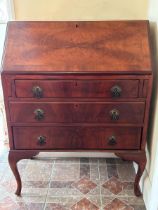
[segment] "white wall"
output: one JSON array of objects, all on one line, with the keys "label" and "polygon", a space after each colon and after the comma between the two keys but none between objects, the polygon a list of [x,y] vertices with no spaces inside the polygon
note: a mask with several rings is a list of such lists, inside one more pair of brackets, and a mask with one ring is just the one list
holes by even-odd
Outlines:
[{"label": "white wall", "polygon": [[149,3],[149,11],[148,15],[150,22],[151,35],[152,45],[152,52],[154,64],[153,68],[154,72],[154,81],[151,108],[149,125],[148,146],[147,155],[148,153],[148,161],[146,169],[146,173],[144,174],[144,178],[142,179],[142,183],[144,182],[143,196],[146,204],[147,210],[158,210],[158,1],[156,0],[150,0]]},{"label": "white wall", "polygon": [[13,0],[14,2],[15,16],[16,20],[77,20],[96,20],[105,19],[103,20],[112,19],[147,19],[148,0]]}]

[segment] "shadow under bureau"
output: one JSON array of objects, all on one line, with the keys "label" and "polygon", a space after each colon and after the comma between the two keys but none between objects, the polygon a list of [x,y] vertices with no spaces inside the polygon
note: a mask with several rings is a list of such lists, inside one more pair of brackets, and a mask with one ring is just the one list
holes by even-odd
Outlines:
[{"label": "shadow under bureau", "polygon": [[148,21],[97,21],[41,22],[15,22],[8,22],[2,66],[2,79],[10,143],[9,159],[9,163],[17,181],[17,189],[16,194],[20,196],[21,190],[21,181],[17,166],[17,162],[22,159],[30,158],[43,151],[89,151],[112,152],[123,159],[135,161],[138,165],[138,171],[136,175],[134,187],[136,196],[142,195],[139,188],[139,181],[146,164],[146,157],[145,150],[147,131],[149,109],[152,86],[152,71]]}]

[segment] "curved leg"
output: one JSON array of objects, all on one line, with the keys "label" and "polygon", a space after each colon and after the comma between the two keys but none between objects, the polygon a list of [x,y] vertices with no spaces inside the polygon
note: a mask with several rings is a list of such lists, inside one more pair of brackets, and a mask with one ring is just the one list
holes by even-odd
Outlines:
[{"label": "curved leg", "polygon": [[144,151],[143,152],[139,152],[123,153],[115,153],[117,156],[123,159],[133,161],[137,163],[138,165],[138,170],[135,178],[134,187],[134,192],[136,196],[141,196],[141,190],[140,192],[139,182],[142,175],[144,171],[146,164],[146,155]]},{"label": "curved leg", "polygon": [[17,162],[23,159],[28,159],[36,155],[38,153],[34,151],[16,151],[10,150],[9,153],[8,159],[10,167],[16,179],[17,185],[17,189],[15,193],[15,194],[19,196],[21,193],[21,189],[22,187],[20,175],[17,167]]}]

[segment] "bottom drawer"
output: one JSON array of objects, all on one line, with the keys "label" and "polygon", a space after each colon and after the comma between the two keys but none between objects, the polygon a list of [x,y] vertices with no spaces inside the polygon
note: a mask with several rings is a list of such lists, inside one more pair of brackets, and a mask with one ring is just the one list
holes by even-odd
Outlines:
[{"label": "bottom drawer", "polygon": [[60,126],[50,127],[14,127],[13,129],[14,141],[15,149],[139,149],[140,145],[141,132],[141,128],[121,127],[87,126]]}]

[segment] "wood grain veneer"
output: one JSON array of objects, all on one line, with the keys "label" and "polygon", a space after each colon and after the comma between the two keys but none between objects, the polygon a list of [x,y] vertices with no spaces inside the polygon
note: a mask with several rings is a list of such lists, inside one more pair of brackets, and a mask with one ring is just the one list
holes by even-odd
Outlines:
[{"label": "wood grain veneer", "polygon": [[17,181],[17,189],[16,194],[20,195],[22,185],[20,175],[17,168],[17,162],[22,159],[29,158],[43,151],[89,151],[112,152],[123,159],[135,161],[138,165],[138,170],[134,185],[135,196],[141,196],[139,182],[145,167],[146,161],[145,147],[146,143],[152,83],[152,62],[151,58],[149,22],[142,19],[142,21],[64,21],[57,22],[51,21],[34,21],[8,22],[7,31],[2,66],[2,80],[8,127],[10,148],[9,155],[9,163]]}]

